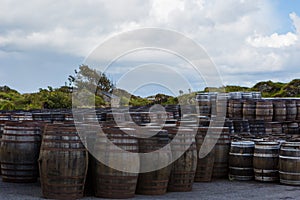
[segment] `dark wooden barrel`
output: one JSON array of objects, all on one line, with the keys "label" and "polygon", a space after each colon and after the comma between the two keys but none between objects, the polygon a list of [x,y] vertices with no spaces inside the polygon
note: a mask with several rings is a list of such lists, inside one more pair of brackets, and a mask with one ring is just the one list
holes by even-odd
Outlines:
[{"label": "dark wooden barrel", "polygon": [[11,113],[0,113],[0,120],[3,121],[10,121],[11,119]]},{"label": "dark wooden barrel", "polygon": [[[167,105],[166,104],[165,109],[169,116],[170,113],[172,115],[170,115],[171,117],[169,118],[177,119],[181,117],[181,106],[179,105]],[[163,116],[166,114],[161,115]]]},{"label": "dark wooden barrel", "polygon": [[1,149],[1,164],[2,180],[5,182],[18,182],[22,183],[31,182],[36,182],[38,175],[38,159],[41,142],[41,128],[38,123],[30,122],[8,122],[5,124],[4,131],[2,136]]},{"label": "dark wooden barrel", "polygon": [[0,135],[0,176],[1,174],[1,149],[2,137]]},{"label": "dark wooden barrel", "polygon": [[248,141],[241,141],[237,142],[231,142],[231,144],[229,156],[229,179],[232,180],[249,180],[253,179],[254,172],[253,171],[253,162],[254,146],[254,142]]},{"label": "dark wooden barrel", "polygon": [[279,171],[280,181],[282,184],[295,185],[300,185],[300,142],[286,142],[281,145],[279,156]]},{"label": "dark wooden barrel", "polygon": [[265,122],[262,120],[248,120],[249,124],[250,133],[255,136],[264,136],[266,133]]},{"label": "dark wooden barrel", "polygon": [[266,133],[270,135],[277,136],[285,136],[285,133],[284,135],[283,130],[282,123],[278,122],[267,122],[266,124],[265,122],[266,129]]},{"label": "dark wooden barrel", "polygon": [[27,121],[27,120],[31,121],[33,120],[32,118],[32,114],[28,112],[15,112],[17,113],[13,113],[11,116],[11,120],[14,121]]},{"label": "dark wooden barrel", "polygon": [[233,120],[234,132],[235,133],[248,133],[250,132],[249,121],[247,120]]},{"label": "dark wooden barrel", "polygon": [[290,122],[292,123],[285,123],[283,126],[283,131],[286,135],[286,136],[290,137],[295,138],[299,136],[299,127],[298,123],[294,122]]},{"label": "dark wooden barrel", "polygon": [[300,99],[296,99],[297,115],[296,120],[299,121],[300,121]]},{"label": "dark wooden barrel", "polygon": [[253,120],[255,119],[256,107],[256,102],[253,100],[247,100],[243,102],[243,118],[247,120]]},{"label": "dark wooden barrel", "polygon": [[286,109],[286,104],[284,100],[280,99],[276,99],[274,100],[273,101],[273,121],[280,122],[282,122],[286,121],[287,110]]},{"label": "dark wooden barrel", "polygon": [[217,99],[218,93],[214,92],[211,92],[209,93],[210,99],[211,115],[212,117],[217,115]]},{"label": "dark wooden barrel", "polygon": [[0,136],[1,138],[4,131],[4,129],[5,123],[8,121],[0,120]]},{"label": "dark wooden barrel", "polygon": [[[93,158],[93,164],[92,168],[94,191],[96,197],[120,199],[121,198],[133,198],[135,194],[136,187],[138,178],[138,173],[132,173],[124,171],[120,171],[105,165],[99,161]],[[102,136],[98,135],[96,139],[95,147],[95,151],[103,152],[107,152],[105,160],[113,160],[113,157],[120,156],[126,160],[128,153],[138,153],[138,139],[132,136],[136,134],[136,130],[131,128],[104,128],[103,130],[105,133],[107,138],[117,146],[126,151],[126,152],[114,149],[112,147]]]},{"label": "dark wooden barrel", "polygon": [[[168,185],[167,191],[174,192],[187,192],[192,190],[194,180],[196,171],[197,163],[197,149],[195,139],[195,134],[196,130],[189,128],[180,128],[180,136],[175,137],[178,132],[178,129],[168,129],[169,136],[172,141],[171,146],[172,156],[185,152],[172,164],[172,168]],[[189,148],[186,150],[186,144],[191,144]]]},{"label": "dark wooden barrel", "polygon": [[216,115],[218,116],[222,116],[226,117],[228,113],[227,114],[228,102],[228,98],[229,98],[227,93],[220,93],[217,95],[216,104]]},{"label": "dark wooden barrel", "polygon": [[208,130],[208,127],[199,127],[197,133],[196,137],[197,155],[198,160],[197,161],[197,165],[195,177],[194,181],[197,182],[207,182],[211,181],[212,177],[214,162],[215,157],[214,150],[214,149],[207,155],[203,158],[199,158],[199,152],[203,143],[203,142]]},{"label": "dark wooden barrel", "polygon": [[120,113],[114,112],[110,112],[106,114],[106,121],[122,122],[126,121],[125,120],[125,114],[121,112]]},{"label": "dark wooden barrel", "polygon": [[211,106],[210,97],[208,93],[200,93],[196,95],[196,99],[198,103],[199,109],[199,114],[202,116],[207,116],[209,117],[211,113]]},{"label": "dark wooden barrel", "polygon": [[273,105],[272,100],[257,100],[256,103],[256,119],[259,120],[263,120],[267,122],[271,122],[273,118]]},{"label": "dark wooden barrel", "polygon": [[[214,161],[213,172],[212,177],[216,179],[221,178],[226,178],[228,174],[228,156],[230,145],[230,140],[229,129],[226,127],[210,127],[211,133],[214,134],[220,132],[221,132],[221,134],[214,148],[214,154],[215,156]],[[211,136],[214,137],[216,136]]]},{"label": "dark wooden barrel", "polygon": [[230,99],[233,99],[238,100],[242,99],[242,92],[230,92],[229,95]]},{"label": "dark wooden barrel", "polygon": [[32,116],[33,120],[37,121],[52,122],[52,120],[51,113],[49,112],[35,112],[31,114],[33,115]]},{"label": "dark wooden barrel", "polygon": [[295,121],[297,116],[297,108],[296,101],[292,99],[287,99],[289,100],[285,100],[286,104],[286,120],[289,121]]},{"label": "dark wooden barrel", "polygon": [[51,115],[51,121],[54,122],[61,122],[65,121],[65,114],[61,111],[55,111],[57,112],[52,112]]},{"label": "dark wooden barrel", "polygon": [[[166,194],[170,175],[172,167],[172,164],[163,168],[153,171],[149,172],[139,173],[137,186],[136,193],[146,195],[161,195]],[[169,143],[168,131],[165,130],[151,129],[151,127],[146,131],[153,132],[157,132],[154,136],[147,138],[138,138],[139,146],[139,153],[146,153],[153,152],[160,149]],[[160,157],[171,160],[172,156],[171,148],[166,148],[157,153],[157,155],[160,159]],[[141,166],[146,164],[148,161],[141,159]]]},{"label": "dark wooden barrel", "polygon": [[243,92],[241,93],[242,99],[249,100],[253,99],[253,97],[252,92]]},{"label": "dark wooden barrel", "polygon": [[253,164],[255,180],[266,182],[271,182],[280,180],[279,179],[278,168],[279,152],[280,144],[277,142],[259,142],[255,144],[253,162]]},{"label": "dark wooden barrel", "polygon": [[233,135],[235,130],[234,129],[234,125],[232,120],[226,119],[224,123],[224,127],[228,127],[229,131],[229,134],[232,135]]},{"label": "dark wooden barrel", "polygon": [[46,126],[43,137],[39,159],[39,164],[42,193],[43,197],[57,199],[75,199],[82,198],[84,193],[84,188],[88,166],[88,153],[78,135],[76,128],[73,124],[50,124]]},{"label": "dark wooden barrel", "polygon": [[261,92],[252,92],[252,95],[253,99],[261,99],[262,97]]},{"label": "dark wooden barrel", "polygon": [[230,119],[242,119],[243,117],[243,101],[240,99],[230,99],[228,102],[228,115]]},{"label": "dark wooden barrel", "polygon": [[64,116],[65,121],[74,121],[73,114],[71,113],[65,113]]}]

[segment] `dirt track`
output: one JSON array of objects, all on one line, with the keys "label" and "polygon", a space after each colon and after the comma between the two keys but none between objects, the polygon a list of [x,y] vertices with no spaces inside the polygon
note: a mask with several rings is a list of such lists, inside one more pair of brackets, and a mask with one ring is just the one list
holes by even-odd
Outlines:
[{"label": "dirt track", "polygon": [[[135,199],[214,199],[218,200],[227,199],[246,199],[255,199],[259,200],[266,199],[300,199],[300,186],[288,186],[272,183],[262,183],[253,181],[247,182],[240,182],[224,180],[218,180],[208,183],[194,183],[194,187],[192,192],[180,193],[168,193],[162,196],[147,196],[137,195]],[[43,199],[41,193],[41,189],[38,183],[28,184],[24,184],[4,183],[0,181],[0,199],[11,200],[20,200]],[[94,197],[85,197],[84,200],[95,199],[99,199]]]}]

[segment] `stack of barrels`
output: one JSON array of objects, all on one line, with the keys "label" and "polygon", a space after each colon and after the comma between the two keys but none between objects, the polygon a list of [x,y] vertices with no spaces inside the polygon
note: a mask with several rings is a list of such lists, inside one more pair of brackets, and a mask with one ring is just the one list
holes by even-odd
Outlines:
[{"label": "stack of barrels", "polygon": [[[216,179],[228,178],[232,180],[253,180],[268,182],[275,182],[279,181],[283,184],[300,185],[300,145],[299,141],[300,99],[262,99],[258,93],[236,93],[224,94],[221,98],[215,93],[211,94],[205,93],[197,96],[200,109],[199,116],[200,120],[199,124],[190,118],[178,120],[180,113],[177,106],[168,106],[169,112],[171,117],[167,117],[163,128],[157,124],[153,123],[153,119],[160,119],[159,115],[153,115],[145,108],[136,108],[129,112],[113,112],[108,109],[96,111],[96,115],[87,110],[82,110],[82,120],[90,123],[83,126],[91,127],[93,122],[98,122],[103,130],[103,134],[91,131],[84,137],[80,136],[77,128],[74,124],[72,112],[67,111],[52,111],[25,113],[0,113],[0,135],[2,139],[0,149],[0,156],[2,180],[8,182],[34,182],[40,179],[42,189],[42,193],[45,198],[67,199],[76,199],[84,196],[88,188],[94,196],[104,198],[133,198],[135,194],[152,195],[162,195],[168,192],[182,192],[191,191],[194,182],[210,181]],[[110,163],[117,162],[131,162],[136,164],[138,169],[135,173],[121,170],[112,168],[102,163],[97,154],[93,155],[88,153],[87,146],[102,155],[106,151],[104,159]],[[167,164],[153,171],[147,170],[151,161],[146,159],[148,153],[155,153],[157,161],[165,160]],[[212,126],[217,120],[218,113],[226,113],[221,112],[224,102],[229,116],[221,126]],[[127,153],[139,154],[138,160],[132,161],[128,160]],[[184,112],[194,112],[192,107],[184,107]],[[128,115],[135,120],[136,124],[128,121]],[[109,144],[115,144],[120,149],[112,148]]]},{"label": "stack of barrels", "polygon": [[282,143],[278,141],[232,141],[231,144],[229,156],[229,180],[238,180],[242,181],[255,179],[255,180],[263,182],[276,182],[280,181],[280,183],[290,185],[300,185],[300,142],[284,142]]},{"label": "stack of barrels", "polygon": [[196,99],[198,103],[199,109],[199,113],[201,116],[205,116],[210,117],[211,113],[211,104],[210,97],[209,93],[199,93],[198,95],[197,93]]}]

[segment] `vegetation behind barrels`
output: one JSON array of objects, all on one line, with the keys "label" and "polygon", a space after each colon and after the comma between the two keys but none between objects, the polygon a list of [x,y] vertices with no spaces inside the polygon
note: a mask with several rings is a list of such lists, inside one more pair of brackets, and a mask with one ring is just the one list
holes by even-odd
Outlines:
[{"label": "vegetation behind barrels", "polygon": [[[22,110],[45,109],[72,108],[72,93],[74,89],[80,89],[85,88],[91,91],[96,88],[95,101],[95,107],[105,107],[110,106],[110,98],[113,97],[109,95],[113,90],[115,95],[120,97],[120,104],[123,106],[141,106],[155,104],[169,105],[170,104],[178,104],[178,97],[180,97],[180,101],[190,102],[195,100],[194,98],[197,92],[211,92],[219,90],[221,88],[206,88],[202,91],[192,92],[187,87],[187,94],[180,90],[177,97],[170,96],[163,94],[155,94],[148,97],[143,97],[132,95],[124,90],[115,87],[112,79],[108,78],[105,74],[92,69],[85,65],[81,65],[78,70],[75,70],[75,74],[68,77],[68,80],[65,85],[58,88],[54,88],[50,86],[47,88],[40,88],[38,92],[22,94],[19,92],[6,86],[0,86],[0,110]],[[246,87],[230,85],[224,86],[223,89],[227,92],[233,92],[240,91],[244,92],[255,91],[260,91],[263,97],[300,97],[300,79],[295,79],[288,83],[275,82],[269,81],[260,82],[251,87]]]}]

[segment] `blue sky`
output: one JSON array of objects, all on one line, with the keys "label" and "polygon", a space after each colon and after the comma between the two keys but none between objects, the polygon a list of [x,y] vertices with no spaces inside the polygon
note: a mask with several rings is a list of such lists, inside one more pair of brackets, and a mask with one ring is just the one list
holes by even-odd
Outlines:
[{"label": "blue sky", "polygon": [[[170,29],[182,33],[204,47],[220,73],[224,84],[234,84],[250,86],[259,81],[269,80],[286,82],[300,77],[299,65],[300,47],[300,2],[296,0],[230,0],[226,1],[214,0],[157,0],[141,1],[137,0],[123,1],[57,1],[46,1],[29,0],[25,2],[5,0],[0,2],[0,85],[7,85],[23,93],[36,91],[40,88],[46,88],[48,85],[58,87],[65,84],[69,75],[74,73],[74,69],[78,68],[95,48],[113,35],[133,29],[147,27],[156,27]],[[164,64],[182,67],[180,61],[174,64],[174,60],[167,56],[157,55],[153,51],[143,55],[132,58],[124,59],[127,67],[129,62],[142,64],[141,62],[162,59]],[[202,78],[192,79],[192,73],[186,75],[193,86],[192,90],[199,90],[204,86]],[[120,70],[111,70],[108,75],[116,81],[127,69]],[[140,88],[137,93],[144,96],[152,93],[147,85],[144,90]],[[180,88],[180,83],[178,88],[187,92],[189,88]],[[120,62],[118,66],[124,66]]]},{"label": "blue sky", "polygon": [[280,29],[277,30],[281,33],[283,33],[293,30],[291,18],[290,20],[289,15],[289,14],[293,12],[300,14],[300,1],[294,0],[274,0],[273,3],[276,10],[277,15],[282,19],[282,24]]}]

